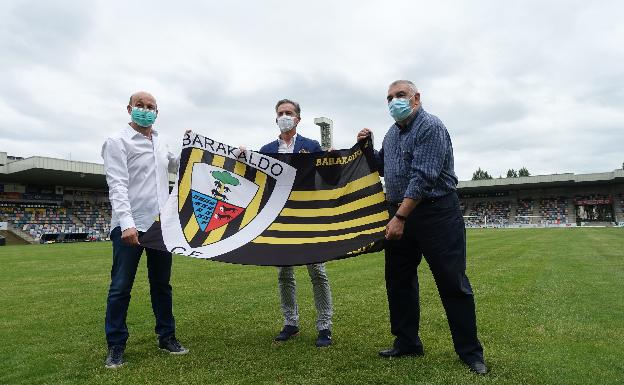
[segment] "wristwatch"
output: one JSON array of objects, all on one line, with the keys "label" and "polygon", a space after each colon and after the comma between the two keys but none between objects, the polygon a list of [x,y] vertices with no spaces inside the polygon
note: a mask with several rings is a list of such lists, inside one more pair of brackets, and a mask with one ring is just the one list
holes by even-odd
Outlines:
[{"label": "wristwatch", "polygon": [[404,222],[405,222],[407,218],[404,216],[397,213],[397,214],[394,215],[395,217]]}]

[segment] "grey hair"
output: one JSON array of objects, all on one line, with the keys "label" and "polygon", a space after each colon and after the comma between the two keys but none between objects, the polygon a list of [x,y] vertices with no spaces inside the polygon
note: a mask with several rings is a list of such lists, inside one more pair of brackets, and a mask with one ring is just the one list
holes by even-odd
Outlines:
[{"label": "grey hair", "polygon": [[300,119],[300,117],[301,109],[299,103],[296,102],[289,99],[282,99],[278,101],[275,107],[275,109],[276,113],[280,105],[285,104],[292,104],[295,108],[295,112]]},{"label": "grey hair", "polygon": [[419,92],[416,86],[412,81],[406,80],[395,80],[390,84],[389,88],[397,85],[402,84],[407,85],[410,90],[413,94],[419,93]]}]

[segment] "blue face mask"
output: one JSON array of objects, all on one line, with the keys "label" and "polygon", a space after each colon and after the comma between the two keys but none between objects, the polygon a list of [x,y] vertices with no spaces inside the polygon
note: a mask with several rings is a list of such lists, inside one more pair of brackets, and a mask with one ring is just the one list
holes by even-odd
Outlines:
[{"label": "blue face mask", "polygon": [[146,109],[136,107],[132,107],[131,114],[131,118],[133,122],[142,127],[149,127],[153,124],[156,119],[156,112]]},{"label": "blue face mask", "polygon": [[413,109],[410,105],[409,100],[412,98],[394,98],[388,105],[390,115],[398,122],[402,121],[408,117],[412,113]]}]

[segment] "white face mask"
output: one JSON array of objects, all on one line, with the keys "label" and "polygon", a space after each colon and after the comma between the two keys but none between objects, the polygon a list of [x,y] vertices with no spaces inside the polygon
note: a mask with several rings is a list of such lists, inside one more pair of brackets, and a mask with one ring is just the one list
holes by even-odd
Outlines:
[{"label": "white face mask", "polygon": [[286,115],[281,115],[277,120],[277,124],[280,129],[281,132],[284,133],[291,130],[291,129],[295,127],[295,124],[294,117]]}]

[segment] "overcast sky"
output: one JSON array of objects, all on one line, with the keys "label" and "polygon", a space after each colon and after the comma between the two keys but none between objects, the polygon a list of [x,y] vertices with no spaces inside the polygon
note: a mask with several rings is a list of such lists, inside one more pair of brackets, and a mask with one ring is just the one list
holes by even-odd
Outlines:
[{"label": "overcast sky", "polygon": [[604,172],[621,167],[624,158],[624,1],[432,1],[180,1],[112,1],[2,0],[0,6],[0,150],[16,156],[52,156],[101,163],[100,147],[107,136],[123,127],[129,120],[125,107],[132,92],[145,89],[156,96],[160,112],[155,126],[172,148],[179,148],[186,127],[224,143],[256,149],[277,137],[274,108],[276,100],[287,97],[302,103],[302,119],[297,132],[320,141],[313,117],[326,116],[334,121],[334,147],[347,148],[354,144],[357,131],[366,126],[374,131],[377,146],[392,123],[385,100],[388,84],[395,79],[411,79],[419,88],[424,109],[443,120],[453,139],[456,172],[461,180],[469,179],[478,166],[495,176],[525,166],[533,174]]}]

